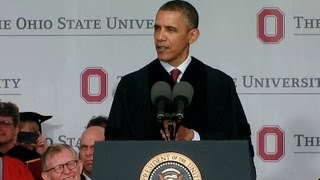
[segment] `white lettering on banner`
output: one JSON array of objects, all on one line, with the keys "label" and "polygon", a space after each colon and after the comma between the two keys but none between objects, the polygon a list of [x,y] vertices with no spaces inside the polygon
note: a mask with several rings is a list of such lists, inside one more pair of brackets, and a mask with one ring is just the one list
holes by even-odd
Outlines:
[{"label": "white lettering on banner", "polygon": [[19,88],[19,87],[18,85],[21,79],[0,79],[0,88]]},{"label": "white lettering on banner", "polygon": [[[108,90],[107,86],[108,82],[108,75],[106,71],[103,68],[99,67],[93,68],[95,67],[90,67],[92,68],[86,68],[81,74],[81,88],[80,86],[81,92],[81,97],[88,103],[101,103],[107,98],[108,94]],[[92,77],[98,77],[99,81],[97,88],[98,88],[97,91],[99,93],[91,93],[92,89],[91,90],[90,82]]]},{"label": "white lettering on banner", "polygon": [[51,29],[53,25],[53,22],[50,20],[37,20],[33,19],[33,20],[22,18],[24,17],[21,17],[17,19],[16,23],[16,27],[21,30],[22,29],[26,29],[30,30],[30,29],[34,30]]},{"label": "white lettering on banner", "polygon": [[258,78],[251,75],[249,76],[242,76],[243,84],[244,87],[249,88],[319,88],[320,86],[320,78],[270,78],[262,77]]},{"label": "white lettering on banner", "polygon": [[[284,14],[277,8],[264,8],[258,13],[257,28],[258,28],[257,37],[264,43],[272,43],[276,44],[280,42],[284,37],[285,36],[284,31],[285,27],[284,20]],[[266,22],[268,18],[275,18],[275,22],[274,27],[275,25],[275,30],[273,34],[268,34],[267,32],[267,28],[268,24]]]},{"label": "white lettering on banner", "polygon": [[152,29],[155,27],[153,26],[154,20],[152,19],[120,19],[117,17],[106,17],[106,24],[108,29]]},{"label": "white lettering on banner", "polygon": [[71,19],[66,19],[65,17],[61,17],[59,18],[58,19],[58,29],[101,29],[101,20],[99,19],[85,19],[81,20]]},{"label": "white lettering on banner", "polygon": [[[284,136],[284,131],[278,126],[264,126],[257,132],[258,142],[257,141],[258,149],[258,155],[260,158],[261,159],[265,161],[280,161],[284,155],[285,148],[284,141],[285,143]],[[267,150],[270,145],[267,140],[267,136],[274,136],[275,138],[275,147],[273,152],[270,152]]]},{"label": "white lettering on banner", "polygon": [[309,18],[305,18],[302,16],[296,16],[292,18],[295,20],[296,20],[296,28],[302,28],[307,29],[320,28],[320,19],[316,18],[317,19]]}]

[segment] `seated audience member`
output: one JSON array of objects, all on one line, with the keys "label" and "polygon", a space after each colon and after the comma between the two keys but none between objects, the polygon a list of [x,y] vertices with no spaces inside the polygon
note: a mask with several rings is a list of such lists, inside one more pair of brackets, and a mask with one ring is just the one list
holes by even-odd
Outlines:
[{"label": "seated audience member", "polygon": [[83,164],[83,172],[81,176],[81,180],[91,180],[92,174],[93,159],[94,149],[94,143],[97,141],[103,141],[105,140],[104,133],[104,128],[99,126],[91,126],[86,129],[82,134],[80,139],[79,156]]},{"label": "seated audience member", "polygon": [[[19,124],[20,118],[19,113],[19,109],[17,105],[13,103],[9,102],[0,102],[0,152],[6,155],[10,156],[19,160],[28,165],[28,162],[39,162],[40,155],[37,153],[17,144],[16,139],[17,136],[19,131]],[[39,169],[34,169],[30,167],[29,168],[35,179],[40,179],[41,177],[40,176]]]},{"label": "seated audience member", "polygon": [[[48,146],[48,145],[45,138],[42,134],[42,133],[41,123],[53,117],[51,116],[45,116],[38,114],[40,113],[32,112],[20,112],[20,120],[19,127],[18,140],[18,144],[30,150],[39,154],[40,155],[45,151]],[[28,167],[34,176],[36,180],[38,180],[42,179],[41,176],[41,162],[39,157],[38,159],[30,160],[25,162]]]},{"label": "seated audience member", "polygon": [[99,126],[105,128],[107,124],[108,117],[106,116],[101,115],[99,116],[93,116],[88,123],[86,127],[87,128],[91,127],[92,126]]},{"label": "seated audience member", "polygon": [[44,180],[50,180],[71,179],[80,180],[80,175],[82,171],[82,164],[81,160],[79,160],[78,156],[75,150],[70,146],[66,144],[52,144],[54,145],[50,145],[42,155],[41,159],[42,167],[42,171],[41,175]]},{"label": "seated audience member", "polygon": [[[42,133],[41,123],[53,117],[51,116],[44,116],[39,114],[35,112],[21,112],[20,115],[19,131],[18,138],[20,134],[25,136],[20,136],[25,138],[21,139],[22,142],[19,142],[19,137],[18,139],[18,143],[23,146],[40,154],[41,154],[45,151],[48,146],[48,145],[45,138],[42,134]],[[31,135],[35,141],[35,142],[30,141]],[[30,135],[30,138],[26,137]]]},{"label": "seated audience member", "polygon": [[25,164],[24,164],[19,160],[9,156],[0,153],[0,169],[1,167],[0,174],[0,179],[7,180],[34,180],[34,179],[31,173]]}]

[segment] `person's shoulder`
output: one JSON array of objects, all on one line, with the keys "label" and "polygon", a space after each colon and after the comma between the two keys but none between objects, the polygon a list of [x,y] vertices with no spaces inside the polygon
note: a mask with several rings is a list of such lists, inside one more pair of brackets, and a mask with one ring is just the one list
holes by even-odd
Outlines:
[{"label": "person's shoulder", "polygon": [[151,66],[153,66],[159,62],[157,61],[159,60],[155,59],[152,61],[148,64],[147,64],[139,69],[133,72],[129,73],[123,77],[130,77],[140,75],[147,72],[148,68]]},{"label": "person's shoulder", "polygon": [[9,156],[16,158],[24,162],[40,158],[40,156],[39,154],[24,147],[18,145],[16,146],[15,146],[9,150],[6,154]]},{"label": "person's shoulder", "polygon": [[80,176],[80,179],[82,180],[86,180],[86,178],[83,174],[83,172]]},{"label": "person's shoulder", "polygon": [[13,157],[8,156],[4,156],[2,157],[3,169],[3,175],[4,179],[26,179],[24,180],[34,179],[30,171],[26,165],[24,163],[17,159]]},{"label": "person's shoulder", "polygon": [[121,81],[127,83],[129,80],[129,82],[133,82],[137,80],[140,80],[147,77],[148,71],[149,68],[158,62],[158,60],[156,59],[154,60],[148,64],[137,70],[127,74],[122,77],[121,76]]},{"label": "person's shoulder", "polygon": [[214,76],[214,77],[218,77],[222,79],[232,80],[232,77],[223,71],[212,67],[208,65],[206,65],[207,72],[209,77]]},{"label": "person's shoulder", "polygon": [[205,69],[206,72],[208,77],[210,78],[208,79],[214,78],[224,80],[232,80],[231,76],[221,70],[215,68],[209,65],[204,63],[198,59],[194,57],[191,58],[197,63],[202,64]]}]

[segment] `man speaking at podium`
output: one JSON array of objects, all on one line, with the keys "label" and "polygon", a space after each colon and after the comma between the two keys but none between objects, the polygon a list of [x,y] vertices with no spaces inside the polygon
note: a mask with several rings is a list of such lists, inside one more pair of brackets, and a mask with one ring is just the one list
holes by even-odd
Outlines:
[{"label": "man speaking at podium", "polygon": [[[240,101],[237,94],[233,80],[230,76],[201,62],[201,61],[190,55],[190,45],[197,41],[200,34],[198,27],[199,18],[197,10],[189,3],[181,0],[177,0],[168,2],[161,6],[156,15],[154,29],[154,43],[158,58],[139,70],[124,76],[119,83],[115,95],[105,133],[109,140],[221,140],[248,140],[249,142],[251,155],[254,156],[250,135],[251,135],[250,127],[248,123]],[[193,89],[193,95],[192,100],[183,106],[183,120],[176,122],[174,117],[179,108],[172,102],[167,103],[163,101],[163,106],[153,102],[151,90],[158,81],[168,83],[171,88],[180,82],[184,81],[191,85]],[[174,139],[167,138],[169,133],[168,126],[173,125],[177,129]],[[171,77],[170,72],[175,69],[179,70],[176,81]],[[156,118],[163,110],[167,115],[164,119]]]}]

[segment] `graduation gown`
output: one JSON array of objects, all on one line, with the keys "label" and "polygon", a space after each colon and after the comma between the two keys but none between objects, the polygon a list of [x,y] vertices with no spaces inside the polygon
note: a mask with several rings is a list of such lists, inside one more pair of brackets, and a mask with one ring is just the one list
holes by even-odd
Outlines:
[{"label": "graduation gown", "polygon": [[5,155],[3,157],[2,153],[0,156],[1,156],[0,158],[2,162],[2,168],[1,173],[2,171],[1,179],[6,180],[34,180],[34,179],[31,173],[27,167],[19,160],[9,156]]},{"label": "graduation gown", "polygon": [[[249,141],[251,154],[254,156],[250,135],[251,135],[250,127],[248,123],[234,85],[233,79],[226,74],[203,63],[192,56],[192,59],[185,71],[180,81],[187,81],[193,86],[194,90],[193,98],[191,103],[184,111],[183,125],[198,132],[202,140],[238,140],[243,139]],[[105,134],[107,140],[162,140],[160,132],[160,126],[156,119],[157,109],[152,103],[150,92],[153,84],[159,81],[164,81],[169,83],[173,87],[174,83],[168,72],[163,67],[157,58],[149,64],[137,71],[129,74],[122,77],[118,85],[110,112],[106,129]]]},{"label": "graduation gown", "polygon": [[42,170],[40,157],[42,157],[37,153],[21,146],[17,145],[10,149],[6,154],[7,155],[17,159],[23,162],[28,168],[33,176],[35,180],[42,180],[41,174]]}]

